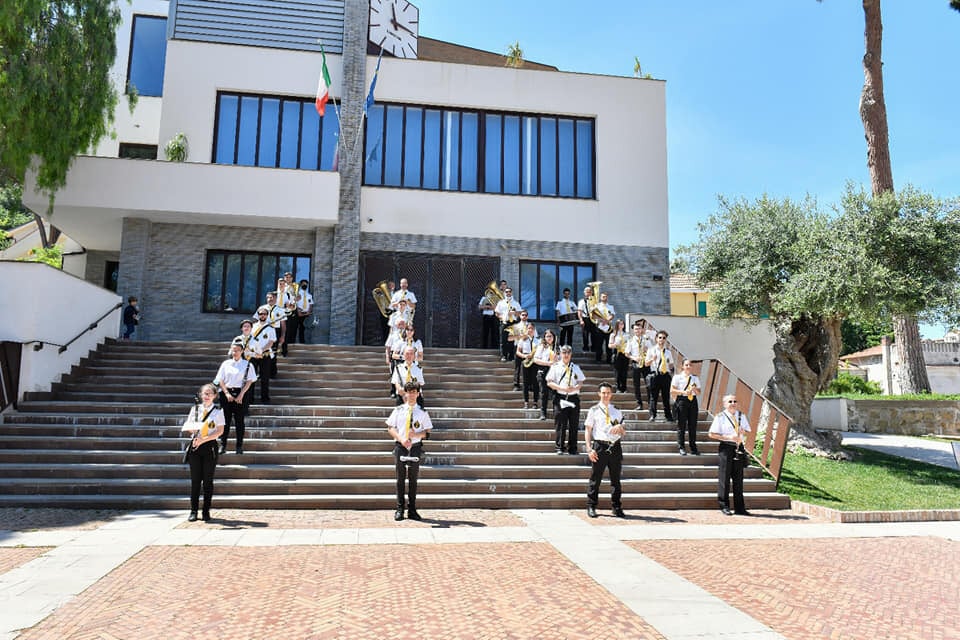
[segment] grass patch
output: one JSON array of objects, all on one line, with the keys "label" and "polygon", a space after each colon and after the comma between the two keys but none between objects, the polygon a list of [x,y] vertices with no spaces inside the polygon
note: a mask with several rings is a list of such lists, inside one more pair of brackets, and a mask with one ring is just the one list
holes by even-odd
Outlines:
[{"label": "grass patch", "polygon": [[893,401],[897,400],[920,401],[955,401],[960,400],[960,394],[938,394],[934,393],[920,394],[908,394],[892,395],[870,394],[842,393],[840,394],[818,394],[815,398],[822,399],[843,398],[851,400],[876,400]]},{"label": "grass patch", "polygon": [[960,509],[960,472],[947,468],[851,447],[843,448],[854,456],[854,461],[842,462],[787,452],[778,489],[797,500],[845,511],[877,510],[881,511],[923,509]]}]

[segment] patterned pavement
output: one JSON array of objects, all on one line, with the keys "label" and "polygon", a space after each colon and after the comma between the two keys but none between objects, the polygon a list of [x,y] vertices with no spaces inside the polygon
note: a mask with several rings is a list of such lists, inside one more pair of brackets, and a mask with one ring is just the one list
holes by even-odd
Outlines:
[{"label": "patterned pavement", "polygon": [[[960,522],[844,525],[789,511],[759,512],[750,518],[726,517],[714,511],[635,511],[625,520],[573,511],[426,510],[424,522],[392,522],[392,511],[218,511],[214,523],[188,523],[180,512],[86,512],[0,509],[0,639],[294,638],[329,639],[379,638],[520,639],[606,638],[851,639],[960,640]],[[72,591],[49,595],[59,582],[81,581],[83,563],[91,564],[89,581]],[[22,622],[30,608],[41,612],[28,624]]]}]

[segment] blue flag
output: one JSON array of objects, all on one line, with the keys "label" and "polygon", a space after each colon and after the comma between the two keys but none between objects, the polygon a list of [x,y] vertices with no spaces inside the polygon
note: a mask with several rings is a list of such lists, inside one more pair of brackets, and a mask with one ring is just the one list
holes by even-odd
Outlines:
[{"label": "blue flag", "polygon": [[374,104],[374,93],[377,81],[378,74],[382,57],[382,48],[379,56],[374,75],[372,79],[368,95],[366,99],[364,110],[365,114],[367,114]]}]

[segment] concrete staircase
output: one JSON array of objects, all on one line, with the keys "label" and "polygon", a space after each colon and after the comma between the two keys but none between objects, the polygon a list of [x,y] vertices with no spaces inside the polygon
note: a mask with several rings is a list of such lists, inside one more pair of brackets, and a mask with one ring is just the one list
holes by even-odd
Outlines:
[{"label": "concrete staircase", "polygon": [[[29,393],[17,410],[3,414],[0,429],[0,506],[186,508],[190,474],[181,462],[183,441],[179,429],[199,385],[210,380],[227,352],[225,343],[179,342],[110,342],[88,357],[48,393]],[[215,506],[223,508],[392,508],[395,500],[392,450],[384,422],[394,405],[387,395],[386,368],[381,348],[294,345],[271,386],[272,405],[253,405],[248,421],[243,455],[225,454],[217,470]],[[590,466],[586,456],[555,455],[552,419],[539,422],[537,409],[522,409],[522,393],[512,391],[513,363],[500,363],[494,351],[429,349],[425,363],[425,400],[435,426],[421,470],[419,507],[428,508],[583,508]],[[629,431],[624,444],[624,508],[715,508],[717,445],[706,437],[707,415],[702,413],[698,439],[701,456],[681,456],[676,452],[674,424],[648,422],[646,411],[635,412],[632,394],[616,394],[613,402],[626,411]],[[775,492],[773,483],[752,466],[746,473],[745,488],[748,508],[789,508],[789,497]],[[595,400],[595,385],[602,379],[613,380],[612,369],[575,356],[588,378],[583,409]],[[606,481],[601,491],[601,507],[610,504]]]}]

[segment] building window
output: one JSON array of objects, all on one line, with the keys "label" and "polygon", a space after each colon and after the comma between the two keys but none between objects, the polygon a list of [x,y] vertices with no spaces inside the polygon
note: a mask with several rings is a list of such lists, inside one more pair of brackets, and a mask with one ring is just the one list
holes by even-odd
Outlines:
[{"label": "building window", "polygon": [[128,65],[127,82],[128,91],[133,90],[141,96],[162,96],[166,49],[166,17],[135,15],[133,19]]},{"label": "building window", "polygon": [[520,261],[520,273],[519,304],[528,311],[530,319],[540,321],[556,321],[556,304],[562,297],[563,288],[571,289],[571,298],[574,302],[579,299],[580,294],[587,283],[595,280],[596,265],[588,263],[566,263],[531,261]]},{"label": "building window", "polygon": [[376,104],[368,112],[365,137],[364,185],[387,186],[453,191],[583,198],[594,199],[594,123],[592,119],[431,108],[407,105]]},{"label": "building window", "polygon": [[275,290],[277,281],[286,272],[292,272],[295,281],[311,278],[311,257],[306,255],[275,254],[251,252],[211,250],[207,252],[203,302],[203,312],[252,314],[257,307],[265,302],[265,292]]},{"label": "building window", "polygon": [[154,145],[130,143],[119,143],[119,158],[134,159],[145,159],[156,160],[158,156],[158,146]]},{"label": "building window", "polygon": [[333,104],[329,103],[324,117],[319,117],[313,99],[228,93],[218,93],[213,148],[213,163],[224,164],[316,170],[336,170],[336,160],[339,131],[337,112]]}]

